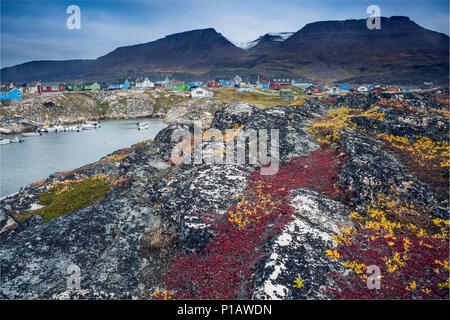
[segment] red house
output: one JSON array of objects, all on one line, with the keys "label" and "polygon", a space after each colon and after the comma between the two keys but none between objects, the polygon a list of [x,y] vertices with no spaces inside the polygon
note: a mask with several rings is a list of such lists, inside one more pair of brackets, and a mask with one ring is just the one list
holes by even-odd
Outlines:
[{"label": "red house", "polygon": [[315,86],[311,86],[306,89],[306,93],[311,93],[318,94],[323,92],[323,89],[319,87]]},{"label": "red house", "polygon": [[281,87],[279,83],[277,82],[272,82],[270,85],[270,89],[275,90],[280,90]]},{"label": "red house", "polygon": [[216,81],[212,80],[214,81],[210,81],[207,85],[207,87],[214,88],[218,87],[219,85]]},{"label": "red house", "polygon": [[277,83],[281,86],[287,86],[291,85],[291,80],[289,79],[275,79],[272,81]]},{"label": "red house", "polygon": [[385,91],[385,90],[379,87],[377,87],[372,89],[371,88],[371,93],[381,93]]},{"label": "red house", "polygon": [[62,84],[60,83],[41,83],[43,84],[38,84],[37,87],[38,93],[43,94],[55,94],[62,93],[63,91]]},{"label": "red house", "polygon": [[387,92],[395,92],[399,91],[399,89],[395,87],[389,87],[391,88],[387,88],[386,91]]}]

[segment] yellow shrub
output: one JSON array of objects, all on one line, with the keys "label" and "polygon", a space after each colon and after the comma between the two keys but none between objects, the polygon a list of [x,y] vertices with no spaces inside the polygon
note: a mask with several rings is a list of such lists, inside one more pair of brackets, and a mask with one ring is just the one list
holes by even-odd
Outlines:
[{"label": "yellow shrub", "polygon": [[357,125],[351,122],[349,118],[360,116],[376,119],[380,121],[384,121],[384,113],[378,112],[379,108],[376,107],[363,112],[361,109],[354,109],[347,107],[342,107],[329,111],[326,116],[318,120],[309,126],[308,131],[317,137],[319,141],[334,142],[340,139],[340,134],[339,130],[343,128],[354,129],[358,129]]}]

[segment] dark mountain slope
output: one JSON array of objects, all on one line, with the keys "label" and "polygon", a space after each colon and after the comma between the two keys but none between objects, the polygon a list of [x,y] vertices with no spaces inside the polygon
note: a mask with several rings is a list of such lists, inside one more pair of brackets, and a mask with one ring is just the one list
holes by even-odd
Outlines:
[{"label": "dark mountain slope", "polygon": [[155,41],[143,44],[118,48],[110,53],[97,59],[93,65],[89,68],[88,73],[116,72],[144,71],[148,72],[157,71],[207,71],[214,67],[218,67],[236,64],[242,59],[245,53],[243,50],[235,46],[223,36],[215,31],[213,28],[189,31],[170,35]]},{"label": "dark mountain slope", "polygon": [[448,36],[422,28],[407,17],[393,17],[389,18],[382,18],[380,30],[369,30],[366,26],[366,20],[329,21],[312,23],[307,25],[283,42],[275,43],[271,49],[265,48],[259,50],[255,47],[251,53],[256,60],[266,59],[265,63],[269,63],[292,67],[295,73],[302,73],[316,78],[335,79],[346,77],[376,74],[381,75],[414,73],[419,70],[426,70],[434,74],[448,75]]},{"label": "dark mountain slope", "polygon": [[85,71],[92,64],[94,60],[74,60],[54,61],[47,60],[43,61],[33,61],[18,65],[1,69],[1,81],[24,82],[28,82],[36,80],[49,81],[58,81],[75,78]]}]

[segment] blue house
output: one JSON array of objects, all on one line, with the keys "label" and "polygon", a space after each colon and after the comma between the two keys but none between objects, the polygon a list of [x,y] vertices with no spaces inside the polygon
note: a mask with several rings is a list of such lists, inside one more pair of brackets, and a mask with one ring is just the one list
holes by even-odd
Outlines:
[{"label": "blue house", "polygon": [[130,81],[129,83],[128,79],[125,79],[124,83],[121,86],[122,89],[129,89],[130,87]]},{"label": "blue house", "polygon": [[342,91],[349,91],[351,87],[352,86],[350,86],[346,84],[342,84],[339,86],[339,90]]},{"label": "blue house", "polygon": [[114,90],[121,89],[121,85],[119,84],[111,84],[108,86],[108,90]]},{"label": "blue house", "polygon": [[203,85],[203,83],[201,82],[191,82],[188,84],[190,88],[195,88],[204,86]]},{"label": "blue house", "polygon": [[0,98],[1,100],[12,99],[23,99],[23,96],[22,91],[16,88],[11,89],[13,90],[8,91],[4,91],[0,92]]},{"label": "blue house", "polygon": [[234,87],[234,85],[235,85],[233,81],[222,81],[221,86],[224,87]]}]

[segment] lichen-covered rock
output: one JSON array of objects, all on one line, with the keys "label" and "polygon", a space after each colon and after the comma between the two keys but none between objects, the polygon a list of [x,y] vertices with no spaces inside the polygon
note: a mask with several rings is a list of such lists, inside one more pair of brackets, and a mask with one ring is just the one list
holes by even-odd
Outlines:
[{"label": "lichen-covered rock", "polygon": [[[180,167],[167,177],[161,180],[155,187],[152,201],[159,204],[163,214],[179,226],[180,238],[180,246],[186,250],[198,248],[202,248],[207,245],[213,233],[210,222],[205,219],[219,219],[228,207],[235,203],[235,195],[241,195],[246,186],[247,177],[253,169],[249,166],[237,165],[204,165],[188,168]],[[203,215],[208,213],[213,213],[212,217]]]},{"label": "lichen-covered rock", "polygon": [[340,141],[344,151],[350,156],[348,162],[339,172],[338,177],[342,185],[348,187],[355,197],[354,202],[365,206],[375,200],[378,194],[387,195],[391,193],[393,187],[400,195],[401,199],[414,202],[424,206],[435,215],[442,218],[448,218],[448,211],[438,207],[429,186],[411,175],[404,166],[397,161],[393,156],[382,150],[377,142],[357,132],[347,130],[342,135]]},{"label": "lichen-covered rock", "polygon": [[[256,275],[253,299],[320,299],[324,298],[321,291],[323,287],[329,285],[327,275],[331,272],[344,272],[345,270],[339,262],[331,259],[325,255],[325,250],[335,247],[332,235],[340,232],[346,227],[352,226],[351,220],[347,217],[348,211],[343,204],[328,199],[322,198],[316,193],[309,190],[299,189],[293,191],[291,205],[295,211],[293,218],[281,231],[279,235],[272,239],[267,245],[268,256],[260,264]],[[298,278],[304,281],[301,288],[294,287],[294,281]]]},{"label": "lichen-covered rock", "polygon": [[[271,131],[275,129],[278,130],[279,144],[279,159],[284,162],[293,156],[303,155],[318,148],[310,134],[306,131],[305,126],[314,115],[312,114],[314,109],[309,103],[306,107],[288,106],[282,106],[264,109],[250,116],[244,126],[243,130],[253,130],[257,131],[261,129],[268,129],[267,137],[271,138]],[[323,104],[316,102],[317,108],[314,112],[321,113],[320,109]],[[270,151],[271,140],[269,138],[268,148]]]},{"label": "lichen-covered rock", "polygon": [[[0,263],[2,267],[1,279],[2,284],[0,296],[4,299],[25,298],[29,299],[42,298],[54,293],[60,288],[66,290],[66,283],[69,276],[68,269],[71,265],[77,266],[81,271],[82,278],[86,279],[91,272],[96,272],[99,277],[93,282],[81,283],[81,286],[93,284],[99,287],[111,288],[104,278],[115,279],[121,279],[122,285],[127,287],[127,283],[133,283],[133,274],[138,270],[127,265],[136,261],[130,257],[138,254],[139,246],[139,237],[149,219],[149,211],[136,209],[129,202],[122,200],[116,200],[96,205],[73,212],[21,232],[20,237],[12,237],[3,242],[0,254]],[[141,228],[141,232],[130,237],[127,230]],[[108,264],[112,259],[116,259],[114,265]],[[117,242],[122,248],[118,249]]]},{"label": "lichen-covered rock", "polygon": [[218,129],[223,130],[246,124],[250,117],[259,112],[259,110],[253,106],[249,104],[245,103],[235,103],[225,108],[217,111],[214,116],[214,120],[211,126]]}]

